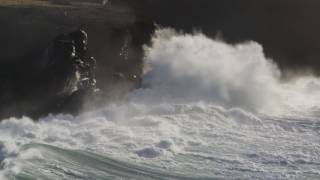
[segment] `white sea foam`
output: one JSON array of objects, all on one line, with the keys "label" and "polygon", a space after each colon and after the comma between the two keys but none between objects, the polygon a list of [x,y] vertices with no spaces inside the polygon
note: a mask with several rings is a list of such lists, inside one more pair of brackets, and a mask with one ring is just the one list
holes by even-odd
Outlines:
[{"label": "white sea foam", "polygon": [[[82,164],[79,168],[76,159],[66,166],[66,162],[59,164],[59,158],[64,159],[64,155],[50,154],[46,148],[27,148],[26,145],[39,144],[49,144],[59,148],[86,151],[132,163],[143,164],[170,172],[178,172],[187,176],[216,177],[254,179],[280,179],[320,177],[319,165],[320,165],[319,122],[317,115],[319,104],[319,97],[320,80],[314,77],[303,77],[287,83],[280,82],[280,72],[270,59],[265,58],[262,47],[254,41],[233,45],[210,39],[200,33],[192,34],[177,33],[170,29],[157,30],[150,47],[145,47],[146,55],[145,59],[148,69],[143,80],[144,88],[136,90],[130,94],[128,102],[119,105],[110,105],[75,117],[68,115],[47,116],[36,123],[28,118],[3,120],[0,124],[0,150],[3,169],[0,178],[11,177],[32,171],[36,174],[52,179],[63,177],[67,179],[74,175],[81,179],[86,174],[89,164]],[[99,169],[95,169],[95,174],[99,174]]]},{"label": "white sea foam", "polygon": [[295,109],[304,108],[301,112],[313,106],[319,105],[320,96],[319,91],[320,83],[319,79],[312,77],[302,77],[294,82],[281,83],[280,78],[281,75],[279,70],[272,60],[266,58],[263,52],[263,48],[256,42],[249,42],[233,45],[227,44],[221,41],[211,39],[200,33],[192,34],[187,34],[177,33],[171,29],[157,30],[150,47],[145,47],[146,55],[146,65],[149,69],[144,78],[144,85],[150,87],[144,90],[138,89],[132,97],[143,102],[154,103],[165,102],[178,103],[203,102],[214,104],[225,107],[238,107],[252,112],[277,113],[287,110],[290,107]]}]

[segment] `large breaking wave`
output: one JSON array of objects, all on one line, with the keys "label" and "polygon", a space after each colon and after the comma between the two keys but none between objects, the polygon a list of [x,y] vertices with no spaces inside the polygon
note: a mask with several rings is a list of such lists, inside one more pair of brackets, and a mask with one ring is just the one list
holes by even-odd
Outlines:
[{"label": "large breaking wave", "polygon": [[266,179],[319,178],[320,155],[319,136],[320,122],[318,118],[320,80],[309,75],[289,82],[281,82],[279,69],[271,61],[265,57],[261,45],[254,42],[231,45],[218,40],[210,39],[200,33],[188,34],[178,33],[171,29],[161,29],[155,33],[151,45],[145,47],[146,73],[143,82],[143,88],[136,90],[129,95],[127,102],[107,106],[75,117],[68,115],[49,116],[36,122],[26,117],[21,119],[11,118],[0,122],[0,131],[2,170],[1,174],[3,178],[31,179],[35,177],[49,179],[103,179],[107,178],[150,179],[202,179],[223,178]]},{"label": "large breaking wave", "polygon": [[281,73],[271,59],[267,59],[264,55],[262,46],[255,42],[246,42],[241,44],[231,45],[218,40],[213,40],[199,33],[191,34],[180,34],[171,29],[167,29],[157,31],[153,40],[153,46],[145,48],[147,68],[152,69],[144,76],[144,84],[152,88],[144,90],[137,90],[134,96],[135,100],[139,100],[158,103],[163,102],[179,103],[202,102],[213,104],[229,108],[236,107],[255,112],[274,113],[280,113],[291,108],[302,112],[314,106],[319,105],[319,97],[320,83],[319,79],[309,76],[302,77],[287,83],[281,82]]}]

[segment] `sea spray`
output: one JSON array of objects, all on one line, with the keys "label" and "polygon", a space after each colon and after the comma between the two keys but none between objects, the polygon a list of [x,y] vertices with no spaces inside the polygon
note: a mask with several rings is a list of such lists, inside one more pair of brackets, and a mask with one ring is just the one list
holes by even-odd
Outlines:
[{"label": "sea spray", "polygon": [[145,48],[146,62],[147,66],[151,68],[146,74],[143,80],[144,85],[151,88],[136,91],[134,98],[142,101],[155,102],[168,102],[178,103],[201,102],[211,103],[228,107],[239,107],[253,111],[258,111],[264,108],[268,107],[269,109],[277,103],[278,87],[280,72],[271,60],[265,58],[262,47],[257,42],[247,42],[236,45],[230,45],[223,42],[210,39],[200,33],[193,34],[180,34],[170,29],[163,29],[157,31],[152,41],[152,46]]},{"label": "sea spray", "polygon": [[77,116],[65,115],[51,115],[36,122],[26,117],[20,119],[12,118],[0,122],[0,149],[2,164],[1,178],[14,179],[173,179],[211,179],[218,178],[235,179],[295,179],[320,178],[320,157],[319,134],[320,123],[316,114],[320,112],[318,102],[320,83],[316,77],[302,77],[292,82],[280,83],[280,71],[272,62],[264,56],[262,47],[253,41],[236,45],[232,45],[219,41],[210,39],[200,33],[190,34],[177,33],[170,29],[161,29],[156,32],[151,45],[145,47],[145,61],[149,68],[145,75],[142,88],[130,93],[127,103],[110,105]]},{"label": "sea spray", "polygon": [[297,80],[293,82],[281,82],[281,74],[278,68],[271,59],[265,57],[262,46],[255,42],[250,41],[234,45],[228,44],[220,40],[213,40],[200,33],[190,34],[178,33],[171,29],[158,29],[153,37],[151,46],[145,46],[145,62],[148,70],[143,78],[143,85],[148,88],[136,90],[131,96],[135,101],[140,101],[144,103],[179,103],[202,102],[213,104],[229,108],[237,107],[254,112],[269,114],[284,113],[293,110],[303,112],[311,107],[304,102],[309,102],[314,106],[319,105],[320,96],[319,79],[311,76],[307,77],[301,77]]}]

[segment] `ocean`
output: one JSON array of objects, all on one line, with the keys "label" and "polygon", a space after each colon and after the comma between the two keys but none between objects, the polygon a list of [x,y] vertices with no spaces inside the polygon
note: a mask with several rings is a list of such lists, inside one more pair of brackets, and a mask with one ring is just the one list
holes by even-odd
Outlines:
[{"label": "ocean", "polygon": [[65,114],[52,115],[36,120],[27,117],[6,119],[0,122],[0,143],[1,179],[149,179],[320,179],[320,79],[311,75],[300,76],[287,81],[282,80],[280,71],[272,59],[266,58],[262,46],[256,42],[250,41],[237,44],[228,44],[221,40],[208,38],[200,32],[186,34],[167,28],[157,30],[150,45],[145,45],[145,71],[142,88],[134,90],[122,102],[111,102],[107,105],[94,110],[88,110],[76,116]]}]

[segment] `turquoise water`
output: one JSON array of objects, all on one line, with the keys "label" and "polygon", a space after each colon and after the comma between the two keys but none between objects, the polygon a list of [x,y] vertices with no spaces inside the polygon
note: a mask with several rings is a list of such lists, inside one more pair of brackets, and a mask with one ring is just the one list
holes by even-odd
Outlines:
[{"label": "turquoise water", "polygon": [[[0,124],[0,129],[2,133],[0,137],[3,168],[1,172],[2,177],[8,179],[151,179],[290,179],[294,178],[303,179],[315,179],[320,178],[320,155],[319,136],[320,122],[317,117],[308,117],[296,119],[287,117],[256,116],[239,109],[231,109],[227,110],[217,106],[200,104],[190,105],[165,105],[143,106],[133,105],[124,105],[129,114],[119,114],[126,121],[121,121],[114,113],[115,109],[110,107],[95,113],[95,117],[91,113],[78,117],[64,116],[50,117],[39,122],[34,122],[27,118],[17,120],[13,119],[4,121]],[[125,107],[116,106],[121,112]],[[89,115],[92,119],[87,119]]]},{"label": "turquoise water", "polygon": [[42,179],[114,179],[191,179],[214,179],[214,177],[197,177],[185,176],[169,172],[165,172],[160,169],[144,166],[135,165],[134,163],[127,163],[96,154],[88,152],[73,150],[62,149],[57,147],[41,144],[30,144],[24,146],[25,150],[36,149],[45,153],[47,159],[39,159],[35,158],[22,162],[24,167],[21,172],[11,177],[14,179],[33,179],[36,177]]}]

